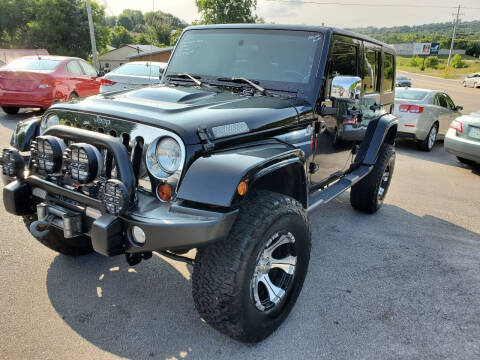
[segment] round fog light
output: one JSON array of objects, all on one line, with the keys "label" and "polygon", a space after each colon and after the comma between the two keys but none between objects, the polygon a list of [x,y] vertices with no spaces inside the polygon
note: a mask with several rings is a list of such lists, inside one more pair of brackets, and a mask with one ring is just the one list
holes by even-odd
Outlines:
[{"label": "round fog light", "polygon": [[139,227],[137,226],[133,226],[132,229],[132,235],[135,242],[140,244],[144,244],[146,240],[146,236],[144,231]]}]

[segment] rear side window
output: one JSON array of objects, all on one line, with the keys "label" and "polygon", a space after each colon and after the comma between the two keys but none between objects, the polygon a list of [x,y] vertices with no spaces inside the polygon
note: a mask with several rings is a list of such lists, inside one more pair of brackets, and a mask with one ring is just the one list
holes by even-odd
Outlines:
[{"label": "rear side window", "polygon": [[403,89],[397,89],[395,92],[395,99],[414,100],[423,100],[429,92],[418,90],[405,89],[401,88]]},{"label": "rear side window", "polygon": [[383,77],[381,87],[383,92],[388,92],[393,90],[394,82],[393,83],[394,73],[394,59],[393,55],[386,53],[384,53],[383,70]]},{"label": "rear side window", "polygon": [[92,76],[96,77],[97,76],[97,72],[96,71],[91,65],[84,61],[81,61],[80,63],[86,75],[87,74],[88,76]]},{"label": "rear side window", "polygon": [[22,58],[13,61],[4,67],[4,69],[15,70],[28,70],[32,71],[39,70],[55,70],[60,63],[60,60],[56,60],[37,58]]},{"label": "rear side window", "polygon": [[455,107],[455,105],[453,101],[448,95],[444,94],[443,95],[447,104],[448,108],[453,110]]},{"label": "rear side window", "polygon": [[369,48],[365,48],[364,59],[363,79],[364,89],[366,94],[378,92],[378,77],[380,58],[380,53],[373,49]]},{"label": "rear side window", "polygon": [[84,75],[83,71],[77,61],[71,61],[66,65],[66,69],[69,73],[77,75]]},{"label": "rear side window", "polygon": [[448,108],[448,105],[445,96],[442,95],[444,94],[437,94],[435,97],[435,104],[442,107],[447,108]]},{"label": "rear side window", "polygon": [[351,76],[357,76],[358,47],[352,44],[336,41],[333,46],[330,57],[330,76],[344,75]]}]

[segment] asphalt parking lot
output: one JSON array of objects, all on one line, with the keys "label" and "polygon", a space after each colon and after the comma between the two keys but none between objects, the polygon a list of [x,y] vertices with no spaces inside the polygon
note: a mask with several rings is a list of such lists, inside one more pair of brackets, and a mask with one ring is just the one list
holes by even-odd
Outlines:
[{"label": "asphalt parking lot", "polygon": [[[203,322],[195,311],[191,295],[191,267],[157,256],[131,269],[122,257],[108,258],[96,254],[76,259],[58,255],[33,239],[20,219],[1,210],[0,223],[0,305],[4,312],[0,324],[0,359],[298,359],[480,359],[480,170],[460,164],[453,156],[444,152],[442,143],[437,143],[432,153],[419,152],[409,141],[397,143],[397,161],[393,181],[384,207],[374,216],[359,213],[350,208],[348,192],[311,214],[313,242],[309,272],[297,304],[284,324],[269,338],[257,345],[244,345],[219,334]],[[448,92],[456,102],[465,106],[465,113],[480,109],[480,89],[465,89],[457,82],[412,76],[414,86],[439,88]],[[12,117],[0,111],[0,147],[6,146],[17,120],[35,114],[31,112]]]}]

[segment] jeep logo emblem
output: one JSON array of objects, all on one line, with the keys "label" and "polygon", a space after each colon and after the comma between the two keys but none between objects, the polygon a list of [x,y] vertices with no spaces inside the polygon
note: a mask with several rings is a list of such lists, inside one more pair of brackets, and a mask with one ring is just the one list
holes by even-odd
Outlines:
[{"label": "jeep logo emblem", "polygon": [[98,115],[94,120],[95,124],[105,127],[106,127],[110,126],[111,122],[111,120],[99,117]]}]

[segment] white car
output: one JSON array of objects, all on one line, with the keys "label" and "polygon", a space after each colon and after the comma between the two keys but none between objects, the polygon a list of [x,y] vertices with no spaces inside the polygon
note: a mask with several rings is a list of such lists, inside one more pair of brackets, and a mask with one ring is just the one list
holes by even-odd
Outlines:
[{"label": "white car", "polygon": [[101,84],[100,89],[100,93],[104,93],[109,92],[136,88],[160,83],[160,79],[168,63],[139,61],[137,62],[133,62],[127,63],[113,70],[104,76],[100,81]]},{"label": "white car", "polygon": [[480,72],[476,72],[478,73],[475,73],[468,75],[464,79],[462,83],[464,87],[471,87],[475,88],[480,87]]},{"label": "white car", "polygon": [[460,112],[464,107],[455,105],[452,99],[443,91],[415,88],[396,88],[394,114],[398,119],[399,123],[397,137],[405,137],[413,139],[417,141],[420,149],[426,151],[431,151],[436,141],[444,138],[452,121],[462,115]]}]

